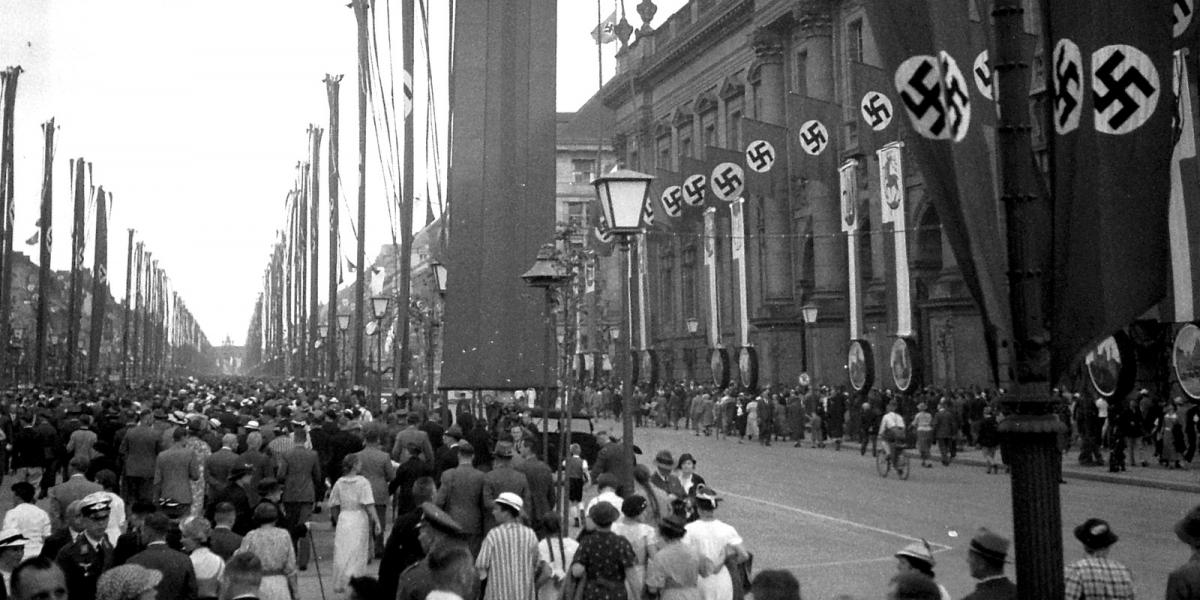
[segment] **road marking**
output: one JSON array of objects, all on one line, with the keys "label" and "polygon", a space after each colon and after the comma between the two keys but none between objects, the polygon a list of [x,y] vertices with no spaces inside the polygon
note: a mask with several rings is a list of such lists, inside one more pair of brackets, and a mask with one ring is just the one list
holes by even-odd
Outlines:
[{"label": "road marking", "polygon": [[[911,542],[920,542],[922,538],[845,519],[815,512],[754,497],[737,494],[726,491],[721,491],[722,496],[742,499],[807,516],[812,518],[824,520],[850,527],[857,528],[898,538]],[[952,550],[952,546],[926,541],[937,552]],[[844,563],[828,563],[832,565],[842,564]]]}]

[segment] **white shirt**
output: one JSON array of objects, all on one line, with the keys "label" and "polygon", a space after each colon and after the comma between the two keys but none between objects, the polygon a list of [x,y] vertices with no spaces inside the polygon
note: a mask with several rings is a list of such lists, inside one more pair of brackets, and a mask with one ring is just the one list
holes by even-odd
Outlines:
[{"label": "white shirt", "polygon": [[24,548],[23,560],[39,555],[44,543],[44,539],[51,534],[51,522],[47,512],[33,504],[27,503],[22,503],[15,506],[4,514],[2,529],[15,529],[21,532],[28,540]]},{"label": "white shirt", "polygon": [[126,524],[126,507],[124,499],[118,495],[111,492],[103,492],[110,498],[110,517],[106,530],[106,534],[114,548],[120,535],[124,532]]},{"label": "white shirt", "polygon": [[1097,398],[1095,405],[1098,411],[1098,418],[1104,419],[1108,417],[1108,411],[1109,405],[1107,401],[1102,398]]},{"label": "white shirt", "polygon": [[881,435],[887,430],[894,427],[905,428],[905,423],[903,417],[895,412],[888,412],[882,417],[879,433]]},{"label": "white shirt", "polygon": [[589,514],[592,508],[600,502],[607,502],[617,509],[618,513],[622,510],[623,502],[622,498],[612,491],[610,490],[599,494],[590,501],[588,503],[585,508],[585,515]]}]

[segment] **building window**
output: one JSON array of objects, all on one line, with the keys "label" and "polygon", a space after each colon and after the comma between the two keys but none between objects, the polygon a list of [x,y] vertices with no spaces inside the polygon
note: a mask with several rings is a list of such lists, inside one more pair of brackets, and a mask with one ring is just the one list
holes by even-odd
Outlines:
[{"label": "building window", "polygon": [[807,96],[807,51],[801,51],[796,54],[794,72],[794,79],[792,88],[799,96]]},{"label": "building window", "polygon": [[567,208],[568,208],[567,221],[569,227],[574,231],[587,231],[588,215],[586,202],[569,202]]},{"label": "building window", "polygon": [[657,156],[657,162],[656,166],[661,169],[670,170],[672,166],[671,145],[671,140],[670,135],[658,138],[657,145],[658,149]]},{"label": "building window", "polygon": [[855,19],[848,23],[847,28],[846,51],[848,62],[863,63],[863,24],[861,19]]},{"label": "building window", "polygon": [[742,148],[742,130],[743,108],[744,101],[743,96],[737,96],[726,101],[726,125],[727,129],[725,138],[727,143],[726,147],[734,149]]},{"label": "building window", "polygon": [[704,147],[715,147],[719,145],[717,133],[717,116],[715,110],[711,110],[701,115],[701,128],[702,138],[701,142]]},{"label": "building window", "polygon": [[690,157],[695,158],[692,136],[690,132],[691,128],[690,124],[684,129],[680,129],[679,146],[679,157]]},{"label": "building window", "polygon": [[578,184],[589,184],[595,177],[595,161],[591,159],[572,159],[573,173],[573,183]]}]

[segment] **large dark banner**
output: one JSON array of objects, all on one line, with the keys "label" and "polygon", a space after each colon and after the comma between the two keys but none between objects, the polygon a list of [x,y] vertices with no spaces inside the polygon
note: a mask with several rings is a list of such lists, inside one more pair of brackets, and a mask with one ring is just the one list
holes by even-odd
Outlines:
[{"label": "large dark banner", "polygon": [[543,386],[544,294],[527,286],[520,277],[533,263],[540,245],[552,241],[555,221],[555,75],[556,5],[554,0],[480,0],[458,3],[455,13],[455,38],[453,74],[454,97],[449,200],[453,207],[447,260],[448,284],[445,312],[445,339],[442,387],[449,389],[517,389]]},{"label": "large dark banner", "polygon": [[1173,144],[1172,119],[1176,105],[1172,85],[1172,1],[1058,0],[1045,3],[1051,34],[1054,90],[1055,252],[1055,304],[1051,321],[1056,372],[1063,373],[1072,360],[1149,310],[1165,296],[1168,264],[1169,171]]}]

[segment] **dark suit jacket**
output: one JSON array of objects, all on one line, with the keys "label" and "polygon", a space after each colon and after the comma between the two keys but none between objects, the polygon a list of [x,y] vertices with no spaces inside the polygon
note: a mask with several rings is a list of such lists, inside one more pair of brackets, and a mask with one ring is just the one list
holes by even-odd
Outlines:
[{"label": "dark suit jacket", "polygon": [[127,563],[130,558],[146,548],[141,542],[139,532],[136,528],[121,534],[118,539],[114,552],[114,557],[113,566],[119,566]]},{"label": "dark suit jacket", "polygon": [[55,528],[50,536],[43,541],[43,547],[39,556],[54,560],[61,549],[72,542],[78,533],[70,531],[67,527]]},{"label": "dark suit jacket", "polygon": [[596,480],[597,476],[603,473],[609,473],[616,476],[622,487],[618,492],[623,492],[632,486],[635,460],[631,454],[626,452],[622,442],[610,442],[598,451],[596,463],[593,467],[592,480]]},{"label": "dark suit jacket", "polygon": [[197,596],[197,585],[194,569],[190,559],[186,554],[169,548],[165,543],[150,544],[146,549],[130,558],[127,564],[136,564],[147,568],[159,570],[163,577],[157,586],[158,597],[185,600],[194,600]]},{"label": "dark suit jacket", "polygon": [[686,495],[678,478],[670,474],[665,477],[656,469],[650,477],[650,483],[661,490],[670,495],[674,495],[677,498],[681,498]]},{"label": "dark suit jacket", "polygon": [[66,509],[70,503],[83,498],[91,493],[103,490],[102,486],[94,482],[87,480],[83,475],[73,476],[66,481],[53,487],[49,490],[50,504],[50,510],[48,511],[55,526],[62,525]]},{"label": "dark suit jacket", "polygon": [[126,432],[120,446],[120,455],[124,457],[124,475],[130,477],[139,477],[150,478],[154,476],[156,458],[160,450],[161,434],[150,426],[137,426]]},{"label": "dark suit jacket", "polygon": [[1200,596],[1200,554],[1193,554],[1192,558],[1186,563],[1170,573],[1168,577],[1165,596],[1166,600],[1189,600]]},{"label": "dark suit jacket", "polygon": [[493,461],[492,448],[492,440],[486,429],[480,424],[473,428],[465,434],[466,440],[471,444],[475,451],[475,457],[472,464],[477,468],[483,467],[488,469]]},{"label": "dark suit jacket", "polygon": [[239,548],[242,542],[242,536],[229,529],[221,527],[214,527],[211,532],[209,542],[210,550],[219,556],[224,560],[228,561]]},{"label": "dark suit jacket", "polygon": [[531,458],[524,461],[517,469],[526,476],[530,494],[524,498],[528,503],[525,508],[527,514],[534,523],[553,509],[556,502],[554,479],[553,473],[544,462],[536,458]]},{"label": "dark suit jacket", "polygon": [[411,442],[419,445],[422,449],[421,459],[432,466],[434,459],[434,455],[433,448],[427,433],[413,426],[411,426],[397,433],[390,455],[393,460],[400,461],[402,447]]},{"label": "dark suit jacket", "polygon": [[172,447],[160,453],[156,461],[155,474],[155,486],[158,498],[169,498],[189,506],[192,502],[191,482],[200,479],[199,461],[193,451],[185,447]]},{"label": "dark suit jacket", "polygon": [[376,505],[386,504],[389,495],[388,490],[388,485],[396,475],[396,469],[387,453],[377,447],[369,447],[354,453],[359,457],[361,465],[360,473],[369,481]]},{"label": "dark suit jacket", "polygon": [[247,450],[239,455],[239,459],[242,464],[249,464],[252,468],[252,477],[251,484],[257,488],[258,483],[263,479],[268,477],[275,478],[275,463],[271,458],[261,451]]},{"label": "dark suit jacket", "polygon": [[228,477],[234,466],[241,463],[241,458],[230,449],[222,448],[217,452],[212,454],[205,460],[205,475],[208,493],[211,497],[229,485]]},{"label": "dark suit jacket", "polygon": [[280,461],[278,477],[283,483],[283,492],[282,501],[287,502],[314,502],[325,493],[318,453],[313,450],[306,449],[301,446],[297,446],[284,454]]},{"label": "dark suit jacket", "polygon": [[[425,476],[432,476],[433,472],[431,467],[421,459],[413,457],[403,463],[396,469],[395,476],[389,485],[388,494],[396,496],[396,510],[403,514],[408,512],[417,507],[413,501],[412,488],[416,480]],[[376,498],[377,503],[380,498]]]},{"label": "dark suit jacket", "polygon": [[498,464],[484,476],[482,495],[484,507],[484,518],[485,532],[495,526],[495,520],[491,513],[495,498],[501,493],[506,492],[516,493],[524,500],[527,513],[531,503],[529,485],[525,475],[509,466]]},{"label": "dark suit jacket", "polygon": [[244,535],[255,527],[252,511],[258,500],[256,492],[252,498],[249,491],[237,484],[232,484],[215,496],[210,503],[206,511],[206,517],[210,522],[214,521],[215,506],[223,502],[230,502],[234,507],[237,515],[233,530],[236,534]]},{"label": "dark suit jacket", "polygon": [[482,533],[484,504],[483,497],[484,473],[471,465],[457,467],[443,472],[441,486],[437,491],[435,504],[447,512],[462,528],[465,534],[477,536]]},{"label": "dark suit jacket", "polygon": [[95,598],[96,584],[101,574],[112,567],[114,551],[106,537],[102,537],[99,545],[93,545],[87,537],[81,534],[73,541],[62,547],[56,555],[56,561],[65,573],[70,597],[89,599]]},{"label": "dark suit jacket", "polygon": [[970,594],[964,597],[963,600],[1015,600],[1017,597],[1017,589],[1014,583],[1006,577],[1005,578],[986,581],[977,584],[975,590]]},{"label": "dark suit jacket", "polygon": [[425,554],[418,538],[418,525],[422,519],[421,511],[411,511],[398,517],[386,541],[379,567],[380,598],[394,599],[399,576],[410,566],[421,560]]}]

